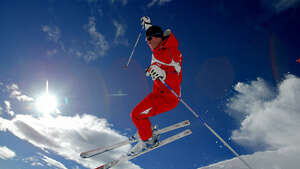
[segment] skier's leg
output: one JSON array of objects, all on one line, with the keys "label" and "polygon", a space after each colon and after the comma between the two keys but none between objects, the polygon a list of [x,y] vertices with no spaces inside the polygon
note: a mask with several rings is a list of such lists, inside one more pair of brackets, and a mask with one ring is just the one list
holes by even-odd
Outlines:
[{"label": "skier's leg", "polygon": [[140,138],[144,141],[148,139],[152,136],[151,123],[149,119],[150,115],[149,117],[150,111],[153,113],[153,103],[152,105],[153,99],[153,94],[151,93],[143,99],[136,107],[132,110],[131,115],[132,120],[136,127],[138,131]]},{"label": "skier's leg", "polygon": [[168,99],[168,97],[158,94],[150,93],[147,97],[142,100],[133,110],[131,113],[131,117],[133,122],[136,126],[141,140],[145,141],[152,137],[152,133],[151,124],[149,117],[155,116],[156,115],[170,110],[176,107],[178,103],[178,100],[170,99]]}]

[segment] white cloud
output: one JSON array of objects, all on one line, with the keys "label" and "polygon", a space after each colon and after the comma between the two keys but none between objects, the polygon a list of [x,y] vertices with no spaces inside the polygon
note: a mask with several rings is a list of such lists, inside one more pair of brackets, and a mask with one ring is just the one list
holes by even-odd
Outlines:
[{"label": "white cloud", "polygon": [[0,117],[0,131],[6,131],[7,129],[8,127],[9,129],[10,121],[8,120],[4,119]]},{"label": "white cloud", "polygon": [[273,92],[273,89],[269,88],[264,80],[260,78],[256,78],[258,79],[255,81],[250,82],[250,84],[241,83],[241,82],[237,83],[234,88],[238,93],[238,94],[231,98],[230,97],[230,102],[227,104],[228,110],[231,116],[235,118],[239,121],[244,120],[244,119],[249,113],[253,111],[259,107],[262,107],[263,102],[265,101],[273,99],[275,96]]},{"label": "white cloud", "polygon": [[[91,168],[98,166],[106,162],[114,159],[120,156],[120,154],[124,153],[129,150],[130,146],[125,146],[111,152],[106,153],[97,157],[88,159],[81,159],[79,156],[80,152],[86,151],[93,148],[106,145],[126,139],[126,137],[121,135],[116,131],[110,128],[110,126],[105,119],[100,119],[94,116],[88,115],[83,115],[81,116],[77,115],[73,117],[62,116],[52,117],[41,117],[37,118],[29,115],[17,115],[11,120],[7,120],[0,117],[0,124],[1,130],[7,130],[19,138],[25,140],[34,145],[44,150],[50,150],[67,159],[72,160],[86,167]],[[119,166],[120,168],[133,169],[138,169],[141,168],[129,162],[125,162]]]},{"label": "white cloud", "polygon": [[67,169],[67,167],[60,162],[58,162],[58,161],[51,158],[41,153],[36,153],[39,155],[37,156],[28,157],[21,160],[25,163],[29,163],[32,166],[40,166],[44,168],[46,167],[44,166],[50,166],[48,167],[52,168]]},{"label": "white cloud", "polygon": [[[300,155],[300,136],[299,132],[300,124],[300,79],[297,77],[289,74],[278,87],[277,91],[270,87],[261,78],[248,84],[242,83],[238,83],[234,88],[237,93],[230,101],[228,105],[231,115],[236,116],[237,112],[241,114],[239,117],[241,120],[240,128],[233,131],[231,139],[243,145],[258,149],[259,151],[251,155],[243,156],[246,160],[253,168],[264,169],[295,169],[299,168],[300,163],[298,159]],[[202,168],[200,169],[231,169],[236,168],[243,169],[247,167],[237,159],[235,158],[230,160],[225,161]]]},{"label": "white cloud", "polygon": [[6,88],[12,91],[18,90],[19,89],[17,84],[11,84],[13,85],[8,86],[10,85],[6,86]]},{"label": "white cloud", "polygon": [[80,169],[79,166],[74,166],[76,167],[72,167],[72,169]]},{"label": "white cloud", "polygon": [[161,6],[167,3],[173,1],[171,0],[152,0],[151,2],[147,4],[147,7],[151,7],[155,5],[155,4],[159,4],[157,5]]},{"label": "white cloud", "polygon": [[16,153],[5,146],[4,147],[0,147],[0,158],[5,160],[8,159],[14,158],[16,155]]},{"label": "white cloud", "polygon": [[34,99],[26,95],[22,94],[22,93],[19,89],[18,85],[17,84],[13,84],[9,86],[6,86],[9,91],[10,93],[11,91],[10,98],[14,98],[18,100],[19,101],[30,102],[34,100]]},{"label": "white cloud", "polygon": [[115,44],[121,44],[125,46],[129,46],[129,44],[128,39],[121,38],[124,36],[124,35],[126,31],[126,27],[127,27],[126,25],[122,24],[115,20],[113,20],[113,25],[115,26],[116,30],[114,41]]},{"label": "white cloud", "polygon": [[300,2],[299,0],[278,0],[277,3],[274,3],[274,8],[278,11],[282,11],[292,7],[296,5]]},{"label": "white cloud", "polygon": [[[90,37],[90,41],[78,40],[78,42],[83,42],[74,46],[76,47],[69,46],[65,46],[65,44],[63,40],[61,40],[61,32],[59,28],[60,27],[55,26],[43,25],[42,27],[42,31],[46,33],[47,33],[48,37],[49,40],[54,41],[58,46],[57,50],[56,48],[47,51],[47,55],[51,56],[57,54],[59,49],[71,55],[77,56],[78,58],[82,58],[87,62],[89,62],[97,60],[100,56],[104,56],[109,49],[111,47],[103,34],[97,31],[96,26],[96,18],[94,17],[89,17],[89,21],[88,24],[84,25],[84,30],[88,33]],[[89,3],[97,3],[97,0],[90,0]],[[119,31],[120,34],[123,31]],[[83,49],[78,49],[78,48],[82,48]],[[27,98],[22,98],[25,99]]]},{"label": "white cloud", "polygon": [[[111,0],[111,3],[114,4],[115,2],[119,2],[122,3],[123,7],[124,6],[128,3],[128,0]],[[99,1],[97,0],[87,0],[89,4],[90,3],[96,3]]]},{"label": "white cloud", "polygon": [[11,110],[11,105],[9,101],[4,101],[4,103],[6,107],[6,111],[10,116],[14,116],[15,113]]},{"label": "white cloud", "polygon": [[88,3],[97,3],[99,1],[97,0],[88,0]]},{"label": "white cloud", "polygon": [[106,52],[109,48],[109,44],[105,39],[104,35],[99,32],[97,32],[96,27],[96,21],[95,17],[91,17],[89,18],[89,22],[86,26],[85,24],[85,28],[89,34],[92,39],[89,43],[93,45],[93,51],[91,51],[87,52],[84,56],[84,59],[88,62],[96,60],[99,56],[104,56]]},{"label": "white cloud", "polygon": [[33,162],[29,165],[36,166],[40,166],[44,167],[44,165],[42,163],[38,162]]},{"label": "white cloud", "polygon": [[44,167],[44,164],[41,162],[39,157],[28,157],[21,160],[25,163],[30,163],[30,165],[35,166],[40,166]]},{"label": "white cloud", "polygon": [[104,14],[103,9],[100,8],[96,11],[98,11],[99,16],[103,16]]},{"label": "white cloud", "polygon": [[47,163],[48,166],[52,168],[53,167],[59,168],[62,169],[67,169],[63,164],[55,160],[44,155],[40,153],[39,154],[42,158],[43,161]]},{"label": "white cloud", "polygon": [[147,7],[153,7],[151,6],[155,5],[155,3],[159,0],[152,0],[151,2],[147,4]]},{"label": "white cloud", "polygon": [[53,50],[48,50],[47,53],[48,56],[51,56],[57,54],[58,50],[57,52],[57,49],[51,49]]},{"label": "white cloud", "polygon": [[[270,95],[275,95],[271,93],[269,87],[263,83],[259,83],[259,80],[247,86],[248,85],[237,85],[235,88],[239,94],[232,100],[234,104],[228,105],[240,105],[241,108],[246,104],[249,108],[240,109],[232,108],[239,112],[247,114],[244,120],[242,121],[240,129],[233,132],[232,138],[239,143],[249,145],[252,143],[260,143],[268,145],[272,148],[279,148],[300,143],[300,134],[297,134],[300,127],[300,112],[299,114],[300,106],[300,79],[294,76],[290,75],[278,86],[278,92],[274,98],[270,100]],[[257,83],[260,85],[253,85]]]},{"label": "white cloud", "polygon": [[107,96],[118,97],[126,96],[129,94],[124,93],[124,91],[120,89],[121,90],[119,90],[116,92],[109,94],[107,94]]},{"label": "white cloud", "polygon": [[[87,51],[83,56],[83,57],[86,62],[90,62],[96,60],[99,56],[93,51]],[[78,54],[77,56],[79,56]]]},{"label": "white cloud", "polygon": [[42,31],[46,33],[47,33],[49,41],[50,40],[56,42],[58,42],[61,36],[61,32],[59,28],[56,26],[52,26],[54,27],[47,25],[43,25],[42,27]]},{"label": "white cloud", "polygon": [[276,12],[277,13],[281,12],[290,8],[293,7],[297,6],[299,4],[300,0],[261,0],[262,5]]},{"label": "white cloud", "polygon": [[116,30],[115,39],[119,38],[119,37],[124,35],[125,33],[125,27],[127,26],[123,25],[117,21],[115,20],[113,20],[113,25],[115,26]]},{"label": "white cloud", "polygon": [[[7,84],[6,89],[8,89],[3,91],[8,92],[10,93],[9,97],[15,99],[19,100],[17,101],[26,102],[30,102],[34,100],[34,99],[26,95],[22,94],[22,93],[19,89],[18,85],[14,83],[14,84],[8,85]],[[4,101],[5,107],[5,112],[7,112],[10,116],[14,116],[15,113],[12,110],[11,102],[7,100]],[[0,108],[0,114],[2,109],[3,108]]]},{"label": "white cloud", "polygon": [[124,7],[128,2],[128,0],[111,0],[112,3],[115,3],[116,1],[120,1]]}]

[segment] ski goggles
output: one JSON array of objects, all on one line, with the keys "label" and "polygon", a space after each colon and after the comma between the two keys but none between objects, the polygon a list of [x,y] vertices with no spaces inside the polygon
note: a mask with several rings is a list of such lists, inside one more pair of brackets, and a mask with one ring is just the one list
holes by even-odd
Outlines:
[{"label": "ski goggles", "polygon": [[146,41],[151,41],[153,37],[162,37],[162,34],[160,33],[155,33],[153,34],[149,35],[151,36],[146,36],[145,42]]},{"label": "ski goggles", "polygon": [[145,41],[151,41],[152,40],[152,36],[147,36],[149,37],[146,37]]}]

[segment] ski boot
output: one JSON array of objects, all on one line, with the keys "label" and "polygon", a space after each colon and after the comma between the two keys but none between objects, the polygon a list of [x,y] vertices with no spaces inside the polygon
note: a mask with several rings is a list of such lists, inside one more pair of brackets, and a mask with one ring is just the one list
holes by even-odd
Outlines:
[{"label": "ski boot", "polygon": [[152,126],[152,137],[145,141],[142,141],[140,138],[137,144],[126,154],[129,156],[133,156],[142,152],[143,151],[147,150],[147,149],[155,147],[159,145],[159,136],[161,135],[156,134],[156,132],[158,129],[157,125],[156,124],[153,128]]}]

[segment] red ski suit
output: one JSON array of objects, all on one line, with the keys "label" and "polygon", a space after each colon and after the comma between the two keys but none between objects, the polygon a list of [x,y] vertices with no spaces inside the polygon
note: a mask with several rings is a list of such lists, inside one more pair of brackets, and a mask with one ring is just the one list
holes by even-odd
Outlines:
[{"label": "red ski suit", "polygon": [[[137,128],[141,140],[145,141],[149,139],[152,135],[151,123],[149,117],[168,111],[174,108],[178,105],[179,99],[158,79],[154,81],[152,92],[148,95],[133,109],[131,113],[131,117],[133,122]],[[182,56],[178,48],[178,42],[173,34],[169,31],[170,35],[164,39],[162,43],[158,47],[153,50],[151,67],[153,65],[157,65],[166,72],[166,77],[165,81],[180,97],[180,86],[182,79],[182,68],[181,70],[182,62]]]}]

